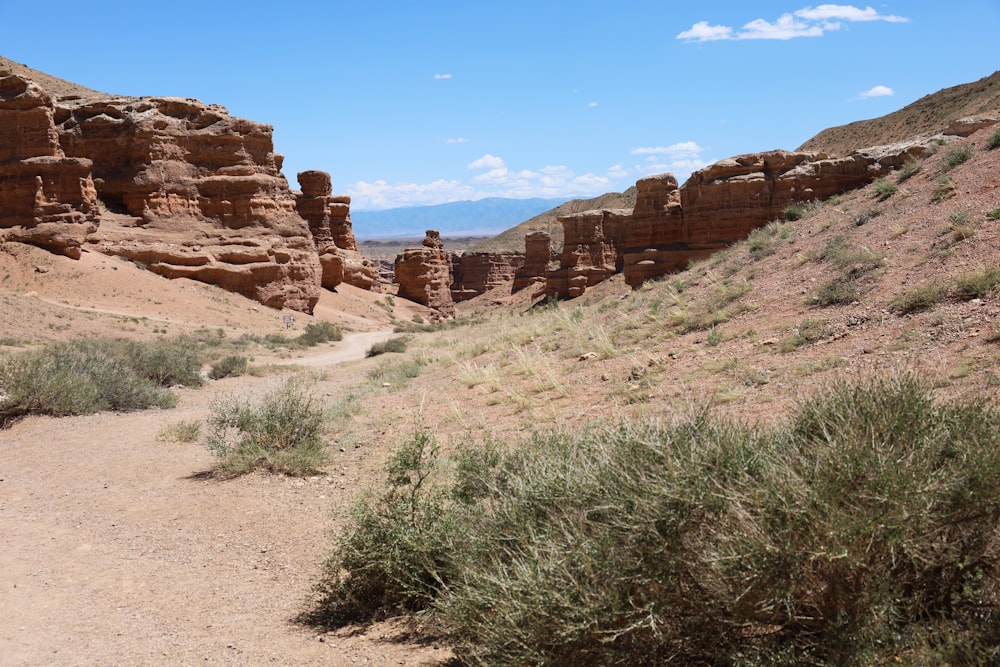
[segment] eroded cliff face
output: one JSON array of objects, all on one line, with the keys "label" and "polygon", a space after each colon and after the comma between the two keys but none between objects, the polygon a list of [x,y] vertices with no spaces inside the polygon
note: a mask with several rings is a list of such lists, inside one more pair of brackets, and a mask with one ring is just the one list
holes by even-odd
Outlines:
[{"label": "eroded cliff face", "polygon": [[451,291],[452,280],[448,253],[444,249],[439,232],[428,229],[420,247],[408,248],[395,259],[395,279],[399,286],[398,296],[434,309],[444,317],[451,317],[456,313]]},{"label": "eroded cliff face", "polygon": [[488,252],[465,252],[460,254],[450,254],[452,279],[451,294],[455,302],[467,300],[501,286],[512,284],[516,273],[524,263],[525,257],[520,253]]},{"label": "eroded cliff face", "polygon": [[865,149],[843,158],[831,159],[824,154],[780,151],[747,154],[723,160],[696,172],[679,189],[675,178],[669,173],[637,181],[637,200],[633,209],[601,209],[558,218],[563,225],[566,241],[557,266],[545,272],[545,294],[570,299],[620,271],[633,289],[647,280],[683,269],[692,260],[701,259],[749,235],[751,231],[781,217],[785,208],[794,203],[823,199],[864,185],[911,160],[920,159],[929,149],[930,139]]},{"label": "eroded cliff face", "polygon": [[78,259],[87,236],[96,229],[99,216],[96,189],[91,176],[92,162],[82,157],[67,157],[63,151],[54,124],[55,107],[51,96],[32,81],[0,69],[0,240],[24,242]]},{"label": "eroded cliff face", "polygon": [[378,272],[357,253],[349,216],[349,198],[331,196],[328,174],[306,184],[299,202],[281,172],[282,156],[274,152],[271,126],[230,116],[224,107],[181,98],[108,96],[91,92],[54,98],[31,79],[2,70],[0,74],[0,239],[29,243],[77,258],[84,248],[127,257],[168,278],[186,277],[219,285],[270,306],[310,312],[318,300],[324,271],[320,256],[335,257],[326,263],[340,265],[341,279],[376,288]]},{"label": "eroded cliff face", "polygon": [[314,244],[318,253],[322,269],[322,287],[333,289],[342,282],[371,291],[381,291],[381,284],[377,267],[358,251],[350,217],[350,196],[333,196],[330,174],[324,171],[310,170],[297,175],[302,192],[296,196],[296,207],[299,214],[308,221]]}]

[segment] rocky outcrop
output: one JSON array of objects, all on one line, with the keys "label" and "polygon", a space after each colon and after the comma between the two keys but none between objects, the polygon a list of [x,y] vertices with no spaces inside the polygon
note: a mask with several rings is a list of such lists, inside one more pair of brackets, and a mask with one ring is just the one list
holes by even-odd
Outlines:
[{"label": "rocky outcrop", "polygon": [[[219,285],[273,307],[311,311],[320,294],[321,264],[307,223],[297,212],[295,199],[281,171],[282,157],[274,152],[271,126],[229,116],[225,108],[189,99],[162,97],[113,97],[87,90],[55,99],[29,78],[1,71],[0,84],[0,238],[30,243],[78,258],[84,246],[144,263],[150,270],[170,278],[185,277]],[[343,238],[343,224],[346,214],[336,232]]]},{"label": "rocky outcrop", "polygon": [[602,209],[561,217],[566,241],[557,267],[546,271],[546,295],[573,298],[617,272],[623,272],[626,282],[634,288],[649,280],[684,268],[690,260],[699,259],[746,237],[753,230],[783,216],[783,211],[793,203],[823,199],[864,185],[911,160],[918,159],[929,150],[929,143],[918,141],[869,148],[842,158],[830,158],[824,154],[781,151],[747,154],[723,160],[694,173],[680,189],[670,173],[638,180],[636,202],[633,209]]},{"label": "rocky outcrop", "polygon": [[395,279],[399,286],[398,296],[434,309],[444,317],[451,317],[456,313],[451,293],[451,278],[449,258],[443,247],[438,231],[428,230],[420,247],[408,248],[400,255],[396,257],[394,268]]},{"label": "rocky outcrop", "polygon": [[490,252],[465,252],[460,254],[450,253],[452,280],[451,294],[455,302],[467,300],[501,286],[512,284],[516,273],[524,263],[524,255],[520,253]]},{"label": "rocky outcrop", "polygon": [[296,197],[296,210],[308,223],[322,268],[322,287],[333,289],[342,282],[367,290],[380,291],[381,287],[377,267],[358,252],[350,217],[350,196],[333,196],[330,174],[324,171],[310,170],[296,175],[302,190]]},{"label": "rocky outcrop", "polygon": [[78,259],[86,236],[96,229],[98,219],[97,192],[91,176],[92,164],[90,159],[67,157],[61,147],[54,123],[54,107],[52,97],[29,79],[0,70],[0,240],[24,242]]},{"label": "rocky outcrop", "polygon": [[547,273],[554,268],[551,264],[555,258],[552,254],[551,247],[551,238],[549,234],[543,231],[536,231],[525,234],[525,255],[524,264],[516,271],[512,287],[512,293],[518,292],[532,285],[544,285]]}]

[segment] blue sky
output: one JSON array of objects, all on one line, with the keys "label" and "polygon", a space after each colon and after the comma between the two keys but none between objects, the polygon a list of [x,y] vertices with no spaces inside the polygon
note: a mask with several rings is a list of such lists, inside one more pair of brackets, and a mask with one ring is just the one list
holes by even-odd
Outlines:
[{"label": "blue sky", "polygon": [[670,171],[683,181],[693,170],[734,154],[778,148],[793,149],[824,128],[889,113],[941,88],[973,81],[1000,69],[1000,0],[953,2],[896,0],[874,4],[810,4],[803,2],[532,1],[480,2],[195,2],[145,3],[0,0],[1,56],[108,93],[193,97],[226,106],[230,113],[273,125],[276,150],[285,155],[284,172],[294,189],[296,172],[311,168],[331,172],[336,194],[351,194],[355,210],[477,199],[487,196],[573,198],[624,190],[642,176]]}]

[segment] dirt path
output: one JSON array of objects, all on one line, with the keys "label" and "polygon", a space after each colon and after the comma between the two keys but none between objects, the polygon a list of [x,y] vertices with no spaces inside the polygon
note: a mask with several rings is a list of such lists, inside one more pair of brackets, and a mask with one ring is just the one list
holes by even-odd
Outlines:
[{"label": "dirt path", "polygon": [[[227,392],[259,391],[280,378],[229,378],[196,390],[182,390],[177,409],[56,419],[32,417],[0,434],[0,665],[83,665],[278,664],[297,665],[436,664],[446,655],[432,647],[394,642],[392,626],[380,626],[367,634],[323,636],[291,621],[303,609],[329,543],[329,534],[358,488],[368,483],[347,457],[332,463],[326,474],[302,480],[258,474],[222,483],[199,476],[213,464],[209,452],[199,443],[167,443],[156,438],[168,423],[204,419],[212,398]],[[349,335],[339,344],[293,361],[298,364],[328,369],[324,395],[335,396],[357,383],[367,361],[356,361],[373,341],[389,337],[388,331]]]}]

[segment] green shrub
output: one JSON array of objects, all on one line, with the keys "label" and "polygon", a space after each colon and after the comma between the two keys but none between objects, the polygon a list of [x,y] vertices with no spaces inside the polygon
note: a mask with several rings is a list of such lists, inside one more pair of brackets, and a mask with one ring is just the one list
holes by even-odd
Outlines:
[{"label": "green shrub", "polygon": [[996,536],[1000,512],[1000,436],[995,409],[983,403],[936,403],[918,381],[908,377],[834,386],[802,402],[790,421],[769,428],[745,426],[698,412],[667,426],[624,423],[613,429],[541,435],[514,449],[487,444],[459,448],[450,466],[443,466],[430,435],[419,433],[390,461],[387,489],[357,504],[324,570],[318,605],[304,620],[338,625],[406,612],[431,613],[462,662],[488,665],[559,664],[851,665],[894,664],[904,656],[909,664],[995,664],[1000,636]]},{"label": "green shrub", "polygon": [[864,211],[853,216],[852,219],[853,224],[857,226],[862,226],[883,213],[882,209],[878,208],[872,208]]},{"label": "green shrub", "polygon": [[907,314],[925,311],[934,307],[939,301],[941,294],[941,289],[936,284],[927,283],[910,290],[899,294],[891,301],[890,309],[901,314]]},{"label": "green shrub", "polygon": [[300,378],[292,378],[256,405],[234,398],[229,398],[214,404],[208,421],[209,429],[205,444],[218,460],[212,472],[221,477],[232,477],[248,473],[258,469],[299,476],[315,473],[328,459],[328,449],[322,438],[326,424],[326,416],[311,394],[310,389]]},{"label": "green shrub", "polygon": [[945,154],[944,159],[945,169],[952,169],[962,164],[968,160],[973,156],[973,148],[967,144],[950,150]]},{"label": "green shrub", "polygon": [[996,129],[991,133],[987,139],[987,145],[989,149],[994,149],[1000,146],[1000,129]]},{"label": "green shrub", "polygon": [[954,293],[956,297],[964,301],[986,297],[1000,281],[1000,270],[991,267],[970,271],[963,274],[956,279],[954,287]]},{"label": "green shrub", "polygon": [[828,321],[824,319],[808,319],[801,322],[793,333],[779,341],[778,346],[778,350],[783,353],[791,352],[804,345],[816,342],[831,335],[832,331],[828,325]]},{"label": "green shrub", "polygon": [[164,374],[159,359],[157,346],[119,341],[102,341],[98,340],[54,344],[42,350],[12,355],[0,362],[0,387],[5,395],[0,400],[0,425],[29,414],[60,416],[87,414],[106,410],[126,411],[157,407],[167,408],[175,405],[177,399],[160,385],[170,384],[174,377],[171,373]]},{"label": "green shrub", "polygon": [[366,354],[367,357],[372,357],[387,353],[405,353],[410,337],[404,336],[388,339],[389,340],[374,343],[369,349]]},{"label": "green shrub", "polygon": [[424,360],[420,357],[396,362],[386,362],[379,365],[369,371],[367,377],[373,384],[384,385],[394,388],[400,387],[419,375],[424,365]]},{"label": "green shrub", "polygon": [[784,209],[782,215],[784,220],[790,222],[796,221],[802,218],[806,212],[806,208],[801,204],[796,203],[788,206]]},{"label": "green shrub", "polygon": [[1000,207],[992,209],[986,213],[986,219],[990,221],[1000,220]]},{"label": "green shrub", "polygon": [[228,377],[234,377],[243,375],[247,373],[249,366],[249,361],[246,356],[235,355],[231,355],[225,357],[213,364],[209,372],[210,379],[220,379]]},{"label": "green shrub", "polygon": [[814,303],[819,306],[848,305],[860,299],[862,294],[857,280],[850,276],[837,278],[821,286],[817,291],[814,297]]},{"label": "green shrub", "polygon": [[976,232],[976,226],[970,222],[968,214],[964,212],[956,212],[948,216],[949,225],[948,229],[952,242],[956,243],[970,238],[974,236]]},{"label": "green shrub", "polygon": [[879,201],[884,201],[890,197],[898,191],[898,186],[895,184],[884,178],[877,178],[872,185]]},{"label": "green shrub", "polygon": [[297,344],[303,347],[312,347],[326,342],[343,340],[343,331],[335,324],[325,321],[315,321],[307,324],[304,332],[298,336],[295,340]]},{"label": "green shrub", "polygon": [[183,386],[198,387],[204,383],[201,373],[201,355],[199,346],[189,337],[179,337],[171,341],[151,344],[121,340],[108,342],[103,346],[109,355],[126,354],[130,364],[138,374],[149,379],[158,385],[166,387],[179,385]]}]

